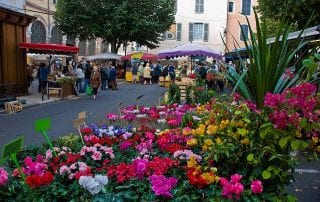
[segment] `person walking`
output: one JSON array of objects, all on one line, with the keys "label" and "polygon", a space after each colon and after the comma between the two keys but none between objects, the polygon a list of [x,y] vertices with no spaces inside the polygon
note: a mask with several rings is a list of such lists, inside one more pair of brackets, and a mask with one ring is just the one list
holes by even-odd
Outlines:
[{"label": "person walking", "polygon": [[84,74],[81,68],[81,64],[79,63],[77,66],[77,68],[74,73],[74,74],[76,78],[76,85],[79,92],[79,93],[83,93],[84,92],[84,88],[83,90],[82,86],[84,75]]},{"label": "person walking", "polygon": [[136,83],[137,81],[138,68],[137,63],[133,63],[132,68],[132,72],[133,78],[132,83]]},{"label": "person walking", "polygon": [[43,93],[46,94],[46,89],[48,77],[48,74],[50,74],[50,64],[47,68],[46,65],[46,64],[42,62],[39,67],[38,71],[39,87],[39,93]]},{"label": "person walking", "polygon": [[176,73],[175,72],[175,68],[173,64],[171,63],[168,68],[168,73],[172,84],[175,83]]},{"label": "person walking", "polygon": [[85,69],[84,78],[85,82],[84,85],[84,89],[85,91],[88,85],[89,87],[91,74],[92,72],[92,68],[90,64],[90,61],[87,61],[84,68]]},{"label": "person walking", "polygon": [[93,92],[93,100],[95,100],[98,94],[98,89],[101,84],[101,75],[99,71],[98,66],[94,65],[96,66],[93,66],[93,70],[90,77],[90,82],[92,86]]},{"label": "person walking", "polygon": [[102,66],[101,67],[100,71],[102,84],[101,85],[101,90],[106,90],[107,80],[108,79],[107,76],[107,68],[105,64]]},{"label": "person walking", "polygon": [[151,84],[151,69],[149,63],[147,63],[146,66],[143,71],[144,85]]},{"label": "person walking", "polygon": [[110,70],[110,78],[111,86],[112,90],[117,90],[117,84],[116,80],[117,76],[117,72],[115,66],[112,66]]}]

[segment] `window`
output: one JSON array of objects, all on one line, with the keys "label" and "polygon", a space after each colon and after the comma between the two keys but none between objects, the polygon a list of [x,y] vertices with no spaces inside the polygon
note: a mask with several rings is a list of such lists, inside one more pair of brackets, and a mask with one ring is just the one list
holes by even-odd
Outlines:
[{"label": "window", "polygon": [[46,30],[44,24],[39,21],[35,21],[32,25],[31,30],[32,34],[31,35],[31,42],[34,43],[45,43],[46,41]]},{"label": "window", "polygon": [[176,39],[177,41],[181,41],[181,36],[182,28],[182,24],[181,23],[177,23],[176,26],[177,27],[176,34]]},{"label": "window", "polygon": [[174,11],[175,15],[177,12],[178,4],[178,0],[175,0]]},{"label": "window", "polygon": [[78,47],[79,45],[79,55],[82,56],[86,56],[86,51],[87,41],[85,40],[80,40],[79,43]]},{"label": "window", "polygon": [[100,50],[102,54],[103,53],[109,52],[109,43],[107,41],[103,41],[100,46]]},{"label": "window", "polygon": [[230,1],[228,3],[228,12],[230,13],[234,13],[234,2]]},{"label": "window", "polygon": [[57,2],[57,0],[52,0],[53,4],[56,4]]},{"label": "window", "polygon": [[245,24],[241,25],[240,26],[240,40],[242,41],[246,41],[248,38],[248,34],[249,30],[248,25],[243,25]]},{"label": "window", "polygon": [[96,44],[96,40],[95,39],[91,39],[89,42],[88,49],[88,55],[95,55]]},{"label": "window", "polygon": [[189,41],[208,41],[208,24],[206,23],[189,23]]},{"label": "window", "polygon": [[51,31],[51,38],[50,42],[54,44],[62,44],[62,36],[61,32],[57,26],[54,26]]},{"label": "window", "polygon": [[204,0],[196,0],[195,3],[195,13],[200,14],[204,13]]},{"label": "window", "polygon": [[242,14],[245,15],[251,15],[251,0],[242,0]]}]

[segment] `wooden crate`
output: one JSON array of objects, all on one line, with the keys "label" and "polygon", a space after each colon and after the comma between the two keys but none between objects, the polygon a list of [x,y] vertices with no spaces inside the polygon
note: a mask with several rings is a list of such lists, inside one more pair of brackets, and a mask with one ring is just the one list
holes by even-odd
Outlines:
[{"label": "wooden crate", "polygon": [[21,102],[19,101],[9,101],[11,102],[6,102],[5,105],[5,112],[9,114],[15,113],[19,111],[22,111],[22,107],[23,109]]}]

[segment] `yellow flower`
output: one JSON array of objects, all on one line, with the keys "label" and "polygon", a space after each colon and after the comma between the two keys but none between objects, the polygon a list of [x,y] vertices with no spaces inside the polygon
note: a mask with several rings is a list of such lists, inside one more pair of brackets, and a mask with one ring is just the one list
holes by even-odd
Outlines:
[{"label": "yellow flower", "polygon": [[189,146],[193,146],[197,145],[197,139],[192,138],[191,140],[190,138],[187,142],[188,147]]},{"label": "yellow flower", "polygon": [[249,139],[247,138],[245,138],[240,141],[240,142],[245,145],[249,145],[250,143]]},{"label": "yellow flower", "polygon": [[201,124],[200,124],[198,128],[196,130],[196,135],[204,135],[205,133],[205,129],[206,129],[205,125]]},{"label": "yellow flower", "polygon": [[299,138],[303,137],[302,136],[301,132],[298,130],[297,129],[295,136]]},{"label": "yellow flower", "polygon": [[231,122],[228,120],[222,120],[219,126],[219,129],[222,130]]},{"label": "yellow flower", "polygon": [[194,157],[195,156],[191,156],[189,160],[187,162],[187,167],[189,168],[193,168],[197,171],[198,171],[202,168],[199,166],[198,165],[198,164]]},{"label": "yellow flower", "polygon": [[319,152],[320,154],[320,146],[318,146],[315,148],[316,152]]},{"label": "yellow flower", "polygon": [[217,130],[218,130],[218,126],[214,125],[209,125],[207,128],[207,133],[208,135],[212,135],[216,134]]},{"label": "yellow flower", "polygon": [[214,173],[210,172],[204,172],[206,173],[202,173],[201,176],[202,178],[206,180],[208,184],[210,184],[214,182],[215,181],[215,177]]},{"label": "yellow flower", "polygon": [[205,139],[204,142],[205,145],[209,146],[213,145],[213,141],[210,139]]},{"label": "yellow flower", "polygon": [[192,129],[190,128],[183,128],[182,133],[182,134],[188,136],[186,135],[191,135],[192,133]]},{"label": "yellow flower", "polygon": [[222,142],[221,138],[217,137],[219,138],[216,138],[215,140],[217,144],[221,144]]}]

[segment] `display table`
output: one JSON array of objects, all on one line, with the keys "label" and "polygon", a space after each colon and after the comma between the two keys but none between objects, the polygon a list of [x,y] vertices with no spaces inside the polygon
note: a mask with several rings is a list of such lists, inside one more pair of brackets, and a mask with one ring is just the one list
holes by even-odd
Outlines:
[{"label": "display table", "polygon": [[128,70],[125,75],[125,78],[127,82],[132,82],[133,80],[132,72],[128,72]]},{"label": "display table", "polygon": [[53,95],[52,94],[56,95],[62,99],[63,99],[71,95],[73,95],[78,96],[78,92],[75,86],[74,81],[73,79],[67,79],[67,80],[63,78],[59,78],[55,81],[52,81],[54,80],[48,82],[48,91],[49,95]]},{"label": "display table", "polygon": [[184,100],[186,99],[186,91],[188,86],[195,86],[195,81],[192,79],[186,77],[182,77],[180,81],[177,81],[176,79],[175,83],[179,88],[181,96],[181,99]]},{"label": "display table", "polygon": [[159,85],[162,87],[166,87],[167,89],[170,85],[171,81],[170,82],[170,77],[168,76],[166,77],[160,77],[159,80]]}]

